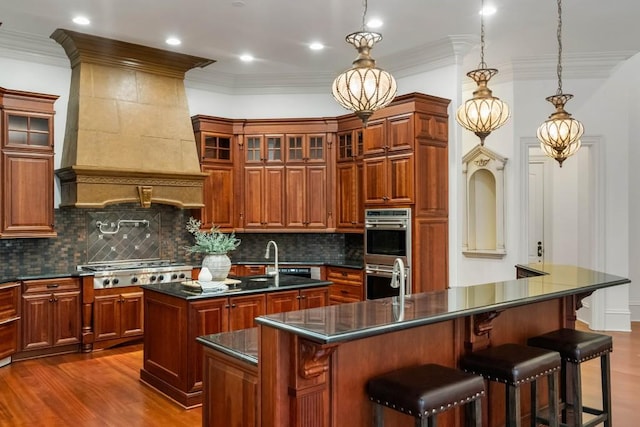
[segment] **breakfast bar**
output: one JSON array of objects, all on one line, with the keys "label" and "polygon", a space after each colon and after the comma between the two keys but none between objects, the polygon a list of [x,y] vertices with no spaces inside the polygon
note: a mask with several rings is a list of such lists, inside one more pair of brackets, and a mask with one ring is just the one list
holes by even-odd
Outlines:
[{"label": "breakfast bar", "polygon": [[[403,367],[428,363],[434,363],[456,368],[460,357],[467,352],[507,343],[526,344],[527,338],[563,327],[573,328],[582,299],[599,289],[629,283],[626,278],[573,266],[549,265],[521,266],[530,277],[411,295],[406,298],[404,308],[398,307],[396,297],[262,316],[257,319],[258,329],[245,331],[243,344],[254,342],[253,354],[241,361],[242,349],[228,337],[212,336],[198,338],[208,353],[257,366],[255,382],[255,405],[245,406],[241,413],[255,410],[261,427],[312,426],[372,425],[372,409],[364,387],[370,378]],[[504,389],[490,384],[483,405],[484,425],[499,426],[504,422]],[[441,415],[441,425],[462,426],[462,411],[454,410]],[[409,419],[394,411],[385,411],[385,426],[405,426]],[[225,398],[223,388],[213,388],[204,405],[203,416],[212,401]],[[228,420],[205,417],[204,425],[224,425]],[[523,415],[528,412],[529,393],[523,389],[522,398]]]}]

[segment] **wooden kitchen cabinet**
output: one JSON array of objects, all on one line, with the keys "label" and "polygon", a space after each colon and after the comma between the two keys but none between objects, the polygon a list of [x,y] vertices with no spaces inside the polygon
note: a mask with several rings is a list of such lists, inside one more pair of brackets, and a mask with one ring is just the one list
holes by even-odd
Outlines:
[{"label": "wooden kitchen cabinet", "polygon": [[22,340],[21,351],[18,358],[23,358],[55,353],[79,351],[81,326],[80,303],[80,281],[75,278],[61,278],[26,281],[23,282],[22,303]]},{"label": "wooden kitchen cabinet", "polygon": [[322,230],[327,228],[327,168],[323,165],[309,165],[307,166],[286,166],[285,188],[286,200],[286,227],[290,229],[297,228],[310,230],[315,229]]},{"label": "wooden kitchen cabinet", "polygon": [[327,288],[316,288],[296,290],[282,291],[274,292],[266,294],[266,310],[268,314],[308,309],[308,308],[323,307],[328,304],[328,298],[329,294]]},{"label": "wooden kitchen cabinet", "polygon": [[198,115],[191,118],[194,129],[197,149],[202,171],[208,175],[203,184],[203,201],[205,206],[195,215],[201,222],[203,228],[210,228],[214,225],[219,227],[224,231],[231,231],[236,227],[238,206],[236,186],[238,170],[236,160],[238,146],[234,144],[235,138],[233,134],[233,120]]},{"label": "wooden kitchen cabinet", "polygon": [[336,203],[336,230],[340,232],[364,232],[363,164],[364,144],[363,131],[360,120],[350,116],[339,118],[337,138],[338,144],[337,149],[335,173]]},{"label": "wooden kitchen cabinet", "polygon": [[0,168],[1,205],[0,216],[0,238],[55,237],[54,222],[54,157],[53,119],[54,113],[53,105],[58,96],[10,90],[0,88],[0,110],[2,122],[0,136],[1,157]]},{"label": "wooden kitchen cabinet", "polygon": [[21,311],[20,297],[21,291],[19,282],[9,282],[0,284],[0,360],[9,357],[18,351],[19,347],[19,336],[18,329]]},{"label": "wooden kitchen cabinet", "polygon": [[333,305],[338,304],[362,301],[364,298],[363,270],[350,268],[329,266],[327,269],[327,280],[333,283],[329,288],[329,304]]},{"label": "wooden kitchen cabinet", "polygon": [[284,190],[285,177],[284,166],[246,166],[244,169],[244,180],[245,184],[244,195],[244,213],[243,217],[245,229],[279,229],[284,228],[285,221]]},{"label": "wooden kitchen cabinet", "polygon": [[368,158],[364,158],[364,205],[403,205],[412,204],[415,198],[414,179],[414,158],[412,152]]},{"label": "wooden kitchen cabinet", "polygon": [[94,305],[94,334],[95,338],[93,349],[106,348],[132,339],[136,337],[142,337],[144,331],[143,324],[143,293],[139,287],[124,287],[95,290]]}]

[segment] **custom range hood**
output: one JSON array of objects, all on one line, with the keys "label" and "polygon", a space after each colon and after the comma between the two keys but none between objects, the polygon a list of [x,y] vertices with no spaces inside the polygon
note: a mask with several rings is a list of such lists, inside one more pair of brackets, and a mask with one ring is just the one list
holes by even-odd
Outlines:
[{"label": "custom range hood", "polygon": [[215,61],[61,29],[57,29],[50,36],[63,47],[70,60],[72,71],[65,136],[61,166],[56,172],[61,184],[61,206],[89,208],[103,207],[110,204],[139,201],[144,208],[154,203],[170,204],[181,208],[203,207],[202,185],[206,175],[201,172],[184,86],[184,75],[190,68],[207,66]]}]

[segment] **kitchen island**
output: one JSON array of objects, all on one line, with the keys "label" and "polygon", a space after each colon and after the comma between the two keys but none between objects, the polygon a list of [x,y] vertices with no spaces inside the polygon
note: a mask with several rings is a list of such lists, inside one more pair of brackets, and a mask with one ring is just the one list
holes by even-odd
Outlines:
[{"label": "kitchen island", "polygon": [[[243,408],[245,412],[258,408],[260,427],[312,426],[372,425],[372,410],[365,391],[366,382],[374,376],[402,367],[426,363],[437,363],[455,368],[460,356],[466,352],[510,342],[526,344],[527,338],[562,327],[575,327],[575,311],[581,306],[581,300],[598,289],[629,283],[626,278],[572,266],[536,265],[532,272],[540,275],[513,280],[411,295],[406,299],[404,310],[394,304],[395,298],[389,298],[258,317],[257,378],[255,405]],[[483,405],[484,426],[498,426],[504,423],[504,388],[491,383]],[[242,353],[241,346],[225,352],[223,348],[231,348],[233,343],[217,337],[203,337],[199,341],[210,351],[232,358],[233,352]],[[406,425],[411,421],[399,412],[385,410],[386,427]],[[442,425],[462,426],[462,412],[455,410],[442,414],[439,419]],[[528,412],[529,392],[525,386],[522,395],[523,414]],[[203,421],[209,403],[204,402]],[[221,399],[225,396],[215,395],[211,399]],[[222,425],[211,419],[210,425]]]},{"label": "kitchen island", "polygon": [[293,276],[281,275],[277,278],[265,276],[231,277],[240,283],[230,284],[228,290],[211,292],[204,291],[193,282],[180,282],[143,285],[144,299],[144,329],[143,366],[140,372],[141,381],[155,388],[185,407],[193,407],[202,403],[202,347],[196,343],[196,336],[246,329],[255,326],[254,320],[257,316],[289,310],[295,310],[326,305],[328,300],[328,286],[331,282]]}]

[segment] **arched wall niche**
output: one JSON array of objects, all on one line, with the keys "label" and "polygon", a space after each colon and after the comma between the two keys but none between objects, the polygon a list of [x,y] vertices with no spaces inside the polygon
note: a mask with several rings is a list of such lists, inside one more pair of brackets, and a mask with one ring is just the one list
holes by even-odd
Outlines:
[{"label": "arched wall niche", "polygon": [[504,221],[504,167],[508,159],[481,145],[477,145],[463,157],[462,171],[463,175],[465,201],[463,234],[464,238],[462,250],[463,254],[468,257],[493,258],[501,258],[506,255]]}]

